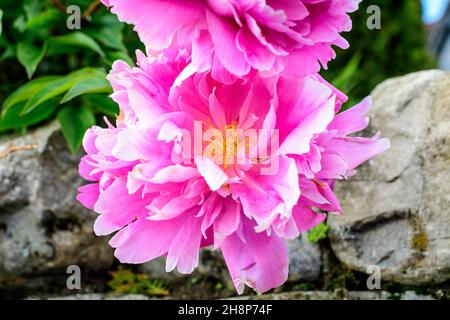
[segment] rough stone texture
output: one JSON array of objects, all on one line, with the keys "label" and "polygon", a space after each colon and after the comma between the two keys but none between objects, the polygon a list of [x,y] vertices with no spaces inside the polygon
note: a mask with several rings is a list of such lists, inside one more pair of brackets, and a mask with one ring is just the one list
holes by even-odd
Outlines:
[{"label": "rough stone texture", "polygon": [[273,294],[259,295],[247,296],[232,298],[234,300],[435,300],[435,298],[429,295],[424,295],[418,294],[412,291],[408,291],[398,294],[393,294],[383,291],[357,291],[337,290],[333,292],[325,291],[309,291],[277,293]]},{"label": "rough stone texture", "polygon": [[343,208],[343,215],[330,219],[330,234],[332,247],[337,257],[349,267],[364,273],[369,265],[378,265],[381,269],[382,280],[415,285],[440,283],[450,278],[450,74],[440,71],[425,71],[389,80],[379,85],[372,94],[374,102],[371,117],[371,132],[381,131],[383,136],[391,139],[392,148],[360,169],[358,174],[348,181],[337,182],[336,191]]},{"label": "rough stone texture", "polygon": [[113,260],[112,251],[106,243],[107,239],[93,236],[92,225],[95,215],[81,206],[75,199],[77,188],[83,183],[77,172],[79,157],[72,156],[56,122],[25,135],[14,137],[5,137],[0,140],[0,155],[9,148],[20,146],[32,146],[31,150],[16,151],[0,158],[0,279],[9,275],[23,275],[30,274],[34,276],[55,271],[64,273],[68,265],[74,264],[94,270],[108,269]]},{"label": "rough stone texture", "polygon": [[321,274],[322,268],[321,251],[319,245],[310,242],[307,238],[305,234],[297,239],[291,240],[288,241],[289,257],[289,281],[315,281],[319,279]]},{"label": "rough stone texture", "polygon": [[160,279],[172,283],[177,281],[186,277],[185,275],[179,273],[175,270],[171,272],[166,272],[165,267],[166,261],[164,257],[160,257],[158,258],[140,265],[138,267],[139,272],[142,273],[147,274],[150,278],[155,279]]}]

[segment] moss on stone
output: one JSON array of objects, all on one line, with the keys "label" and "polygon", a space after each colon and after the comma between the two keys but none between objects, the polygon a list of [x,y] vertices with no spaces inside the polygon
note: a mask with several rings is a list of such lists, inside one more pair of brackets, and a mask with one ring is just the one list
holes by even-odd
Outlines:
[{"label": "moss on stone", "polygon": [[427,250],[428,246],[428,238],[426,233],[422,231],[421,232],[417,232],[413,235],[412,240],[412,248],[419,251],[423,252]]},{"label": "moss on stone", "polygon": [[421,221],[418,217],[413,216],[410,220],[412,226],[414,230],[414,233],[411,240],[411,248],[418,251],[423,252],[424,252],[428,249],[429,241],[429,240],[423,225]]},{"label": "moss on stone", "polygon": [[169,295],[169,291],[163,282],[158,280],[154,280],[150,279],[147,275],[143,274],[139,274],[133,273],[131,270],[120,267],[117,271],[111,272],[112,279],[108,283],[109,287],[111,288],[113,293],[118,294],[142,294],[150,296],[165,296]]}]

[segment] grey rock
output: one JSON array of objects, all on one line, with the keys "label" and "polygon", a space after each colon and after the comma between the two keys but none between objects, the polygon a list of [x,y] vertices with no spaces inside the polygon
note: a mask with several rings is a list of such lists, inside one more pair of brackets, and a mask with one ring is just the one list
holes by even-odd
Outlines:
[{"label": "grey rock", "polygon": [[410,300],[408,301],[415,300],[436,300],[433,296],[427,295],[419,294],[413,291],[407,291],[401,294],[400,295],[400,300]]},{"label": "grey rock", "polygon": [[307,238],[305,234],[304,234],[297,239],[289,240],[288,239],[289,260],[289,276],[288,280],[293,282],[304,281],[315,281],[320,278],[322,266],[321,251],[319,245],[310,242]]},{"label": "grey rock", "polygon": [[170,283],[173,283],[186,278],[187,276],[179,273],[175,270],[171,272],[166,272],[165,268],[166,262],[165,257],[160,257],[140,265],[138,267],[139,272],[148,275],[152,279],[156,279],[163,280]]},{"label": "grey rock", "polygon": [[[74,264],[93,270],[100,270],[109,268],[113,260],[112,251],[107,244],[107,239],[96,237],[93,232],[92,227],[95,214],[83,208],[75,199],[77,189],[83,182],[78,173],[79,156],[73,156],[68,149],[59,127],[55,122],[23,136],[7,136],[0,139],[0,202],[0,279],[7,275],[37,275],[50,272],[65,273],[67,266]],[[5,154],[5,151],[24,146],[27,148]]]},{"label": "grey rock", "polygon": [[391,140],[392,148],[364,165],[356,176],[347,181],[341,181],[336,184],[336,192],[343,208],[343,215],[329,219],[331,244],[334,252],[339,259],[352,269],[365,272],[370,265],[380,266],[382,280],[415,285],[440,283],[450,279],[450,74],[442,71],[425,71],[389,80],[379,85],[372,94],[374,104],[371,116],[371,132],[381,131],[383,136]]}]

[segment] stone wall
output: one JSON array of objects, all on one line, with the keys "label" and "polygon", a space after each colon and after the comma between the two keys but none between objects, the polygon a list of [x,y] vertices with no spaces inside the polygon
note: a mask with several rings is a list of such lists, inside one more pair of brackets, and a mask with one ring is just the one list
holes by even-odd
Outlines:
[{"label": "stone wall", "polygon": [[57,124],[53,123],[29,134],[22,136],[4,138],[0,140],[0,206],[0,280],[8,275],[37,277],[41,274],[65,271],[68,265],[75,264],[94,270],[108,269],[113,261],[113,254],[107,243],[107,239],[96,237],[92,231],[92,225],[95,215],[81,206],[75,200],[76,191],[83,181],[78,174],[78,166],[79,156],[73,156],[68,149]]},{"label": "stone wall", "polygon": [[336,192],[344,210],[344,215],[330,219],[331,235],[330,242],[335,253],[340,260],[353,269],[365,271],[369,265],[377,265],[381,267],[383,279],[403,284],[418,285],[440,283],[450,279],[450,74],[439,71],[426,71],[387,81],[378,86],[372,94],[374,102],[371,126],[373,131],[381,131],[382,135],[391,139],[392,147],[384,154],[371,161],[359,170],[359,174],[348,181],[336,184]]}]

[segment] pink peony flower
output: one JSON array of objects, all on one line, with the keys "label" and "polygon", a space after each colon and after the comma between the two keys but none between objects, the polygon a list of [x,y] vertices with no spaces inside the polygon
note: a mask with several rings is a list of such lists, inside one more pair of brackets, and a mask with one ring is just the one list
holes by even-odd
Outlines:
[{"label": "pink peony flower", "polygon": [[176,48],[187,48],[192,54],[192,66],[185,72],[204,72],[212,67],[212,76],[217,80],[228,83],[233,80],[234,76],[241,77],[249,74],[253,68],[261,72],[266,76],[279,75],[294,78],[319,72],[321,64],[325,69],[329,60],[336,58],[332,45],[347,49],[349,43],[339,34],[351,30],[351,19],[347,14],[356,10],[361,0],[183,0],[102,0],[122,21],[133,24],[141,39],[149,50],[160,51]]},{"label": "pink peony flower", "polygon": [[[245,81],[239,79],[228,86],[214,80],[212,72],[196,73],[174,87],[173,83],[191,60],[182,50],[176,58],[169,60],[161,55],[148,57],[138,51],[137,67],[132,68],[122,61],[116,61],[108,78],[114,90],[112,97],[120,106],[121,112],[114,127],[111,123],[107,128],[93,127],[85,135],[83,145],[87,154],[80,162],[80,174],[91,183],[79,189],[78,201],[100,213],[93,228],[97,235],[106,235],[116,232],[110,242],[118,259],[125,263],[142,263],[163,255],[167,256],[166,271],[177,268],[180,273],[191,273],[198,264],[200,248],[209,246],[221,250],[238,293],[247,285],[262,293],[286,282],[288,271],[288,255],[285,239],[293,238],[323,221],[327,212],[339,213],[341,209],[331,187],[334,180],[353,175],[357,166],[389,147],[388,139],[352,137],[347,136],[368,126],[366,114],[370,107],[370,98],[343,113],[337,114],[346,97],[316,75],[294,80],[277,77],[262,77],[257,73],[251,73]],[[319,1],[302,1],[309,4]]]}]

